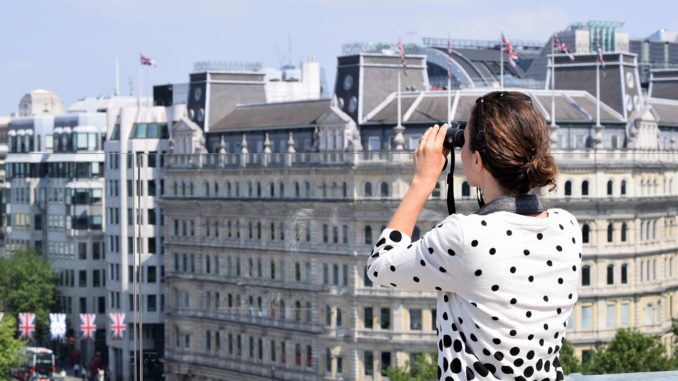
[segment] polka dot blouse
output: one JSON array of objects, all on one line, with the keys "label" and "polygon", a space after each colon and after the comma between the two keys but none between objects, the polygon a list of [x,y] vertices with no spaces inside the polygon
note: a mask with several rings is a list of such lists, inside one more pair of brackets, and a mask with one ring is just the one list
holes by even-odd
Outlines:
[{"label": "polka dot blouse", "polygon": [[443,381],[462,380],[560,380],[564,379],[559,357],[567,320],[577,299],[576,288],[578,283],[581,258],[581,234],[575,217],[563,209],[549,209],[546,219],[499,211],[488,215],[451,215],[415,242],[398,230],[387,229],[383,231],[368,260],[368,275],[374,283],[400,290],[437,291],[437,318],[438,378]]}]

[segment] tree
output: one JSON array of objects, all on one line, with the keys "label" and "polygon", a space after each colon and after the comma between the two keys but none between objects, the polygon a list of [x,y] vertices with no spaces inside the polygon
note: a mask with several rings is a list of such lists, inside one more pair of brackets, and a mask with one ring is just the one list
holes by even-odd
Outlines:
[{"label": "tree", "polygon": [[21,364],[24,347],[23,342],[15,337],[16,321],[14,317],[6,313],[0,324],[0,380],[5,380],[7,375],[11,369],[17,367]]},{"label": "tree", "polygon": [[40,342],[42,337],[46,336],[49,319],[48,313],[55,307],[55,283],[56,277],[49,262],[39,252],[34,249],[21,248],[16,250],[7,258],[0,258],[0,311],[16,314],[22,312],[31,312],[36,314],[36,342]]},{"label": "tree", "polygon": [[434,381],[438,380],[437,374],[438,370],[438,366],[436,361],[432,360],[437,358],[436,352],[428,355],[420,354],[417,355],[413,364],[409,364],[409,361],[404,367],[391,367],[385,371],[386,376],[392,381]]},{"label": "tree", "polygon": [[574,348],[571,343],[567,340],[563,340],[563,345],[560,351],[559,359],[564,373],[567,374],[580,371],[580,365],[577,359],[574,354]]},{"label": "tree", "polygon": [[590,374],[624,373],[635,372],[660,371],[670,370],[674,368],[674,360],[666,355],[664,346],[657,337],[647,336],[634,329],[619,329],[610,344],[593,352],[589,363],[582,366],[583,373]]}]

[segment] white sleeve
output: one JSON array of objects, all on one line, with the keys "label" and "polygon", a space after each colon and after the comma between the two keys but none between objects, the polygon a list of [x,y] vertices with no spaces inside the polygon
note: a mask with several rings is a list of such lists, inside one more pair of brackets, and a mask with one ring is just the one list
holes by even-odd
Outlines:
[{"label": "white sleeve", "polygon": [[461,283],[465,272],[463,234],[460,221],[461,216],[453,215],[444,220],[427,233],[419,240],[412,242],[410,237],[400,231],[388,228],[382,232],[368,259],[367,275],[371,281],[377,284],[403,290],[441,291],[455,292]]}]

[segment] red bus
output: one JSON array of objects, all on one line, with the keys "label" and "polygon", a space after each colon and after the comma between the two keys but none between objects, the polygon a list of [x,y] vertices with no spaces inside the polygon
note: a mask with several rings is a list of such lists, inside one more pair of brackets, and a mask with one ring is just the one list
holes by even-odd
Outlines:
[{"label": "red bus", "polygon": [[12,376],[18,380],[27,381],[54,381],[53,375],[56,370],[55,365],[55,358],[53,353],[50,349],[38,347],[26,347],[24,361],[22,365],[12,371]]}]

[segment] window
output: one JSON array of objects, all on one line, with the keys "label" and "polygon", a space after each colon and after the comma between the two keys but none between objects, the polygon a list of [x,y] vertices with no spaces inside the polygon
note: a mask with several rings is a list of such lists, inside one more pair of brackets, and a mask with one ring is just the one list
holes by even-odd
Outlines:
[{"label": "window", "polygon": [[387,183],[386,182],[382,182],[380,186],[381,192],[381,197],[384,198],[388,198],[389,196],[389,187]]},{"label": "window", "polygon": [[582,268],[582,276],[581,280],[582,286],[590,286],[591,284],[591,269],[589,265],[584,265]]},{"label": "window", "polygon": [[461,193],[462,197],[470,197],[470,185],[467,183],[469,182],[463,181],[461,187]]},{"label": "window", "polygon": [[371,351],[365,351],[364,354],[364,372],[366,376],[371,376],[374,374],[373,361],[373,352]]},{"label": "window", "polygon": [[582,242],[585,243],[590,243],[590,228],[588,224],[584,224],[582,228]]},{"label": "window", "polygon": [[627,240],[627,225],[626,223],[622,223],[621,230],[621,242],[626,242]]},{"label": "window", "polygon": [[620,192],[622,196],[625,195],[626,195],[626,180],[622,180],[621,183],[621,187]]},{"label": "window", "polygon": [[588,196],[589,194],[589,182],[586,180],[584,180],[581,185],[581,192],[582,196]]},{"label": "window", "polygon": [[608,304],[607,307],[607,328],[616,328],[616,305],[614,304]]},{"label": "window", "polygon": [[613,181],[611,180],[610,179],[607,183],[607,194],[608,196],[612,196],[613,194]]},{"label": "window", "polygon": [[156,283],[157,281],[157,275],[156,266],[148,266],[147,271],[147,282],[150,283]]},{"label": "window", "polygon": [[365,307],[364,310],[364,328],[369,329],[373,329],[373,308],[371,307]]},{"label": "window", "polygon": [[623,263],[621,267],[621,283],[623,284],[627,284],[628,282],[628,264]]},{"label": "window", "polygon": [[609,264],[607,267],[607,284],[610,285],[614,284],[614,266],[613,264]]},{"label": "window", "polygon": [[647,304],[645,310],[645,325],[650,325],[654,324],[654,308],[652,304]]},{"label": "window", "polygon": [[607,242],[609,243],[613,242],[614,238],[614,227],[613,223],[609,223],[607,229]]},{"label": "window", "polygon": [[620,326],[623,327],[628,327],[630,322],[629,321],[629,304],[627,303],[622,303],[620,306]]},{"label": "window", "polygon": [[381,355],[381,375],[385,377],[385,371],[390,368],[391,364],[391,353],[389,352],[382,352]]},{"label": "window", "polygon": [[367,274],[367,268],[365,265],[364,269],[363,278],[364,287],[372,287],[373,284],[369,278]]},{"label": "window", "polygon": [[586,306],[582,306],[581,309],[581,329],[586,331],[591,330],[593,329],[592,324],[592,307],[593,306],[590,305]]},{"label": "window", "polygon": [[155,295],[148,295],[147,298],[147,309],[149,312],[153,312],[157,311],[157,296]]},{"label": "window", "polygon": [[364,196],[367,197],[371,197],[372,195],[372,188],[371,183],[367,182],[364,185]]},{"label": "window", "polygon": [[390,320],[391,316],[389,308],[381,308],[381,315],[380,313],[381,320],[380,324],[381,328],[385,330],[390,329]]},{"label": "window", "polygon": [[565,182],[564,191],[564,195],[567,196],[571,196],[572,194],[572,184],[569,180]]},{"label": "window", "polygon": [[85,270],[80,270],[79,273],[79,287],[87,287],[87,271]]},{"label": "window", "polygon": [[420,309],[410,309],[410,330],[419,331],[422,329],[422,310]]},{"label": "window", "polygon": [[369,225],[364,227],[364,243],[370,245],[372,244],[372,229]]},{"label": "window", "polygon": [[379,136],[372,136],[368,138],[368,150],[371,151],[377,151],[381,150],[381,141]]}]

